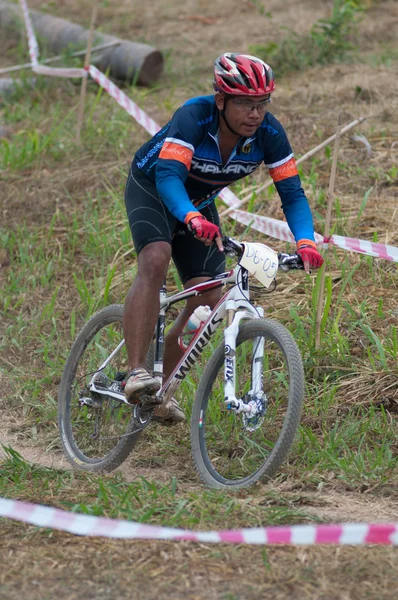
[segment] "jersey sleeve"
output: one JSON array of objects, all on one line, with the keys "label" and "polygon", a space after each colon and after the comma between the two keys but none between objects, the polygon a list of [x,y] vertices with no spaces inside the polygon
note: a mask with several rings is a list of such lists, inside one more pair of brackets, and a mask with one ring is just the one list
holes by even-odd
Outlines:
[{"label": "jersey sleeve", "polygon": [[195,105],[183,105],[176,112],[172,118],[168,132],[160,152],[156,167],[156,187],[161,198],[169,210],[178,220],[183,221],[189,212],[198,212],[189,197],[184,184],[187,178],[196,146],[200,143],[203,134],[200,129],[194,113]]},{"label": "jersey sleeve", "polygon": [[265,154],[265,164],[269,171],[282,202],[282,207],[288,224],[296,241],[303,239],[314,240],[314,229],[311,211],[306,196],[302,187],[295,160],[292,150],[285,131],[281,125],[274,118],[273,120],[278,124],[278,128],[269,140]]}]

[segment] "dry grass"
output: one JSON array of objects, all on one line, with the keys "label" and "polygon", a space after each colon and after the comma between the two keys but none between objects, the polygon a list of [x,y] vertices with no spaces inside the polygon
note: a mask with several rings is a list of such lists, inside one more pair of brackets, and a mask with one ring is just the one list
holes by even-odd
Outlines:
[{"label": "dry grass", "polygon": [[[305,599],[314,600],[385,600],[395,598],[398,585],[397,552],[388,548],[259,548],[198,545],[163,542],[126,542],[79,538],[1,520],[0,527],[0,597],[6,599],[46,599],[183,598],[187,600]],[[18,288],[12,301],[22,303],[2,316],[1,335],[19,319],[22,327],[28,323],[34,332],[19,348],[9,342],[0,357],[1,390],[7,401],[0,434],[34,461],[59,464],[54,417],[38,417],[37,407],[29,404],[35,378],[41,391],[36,404],[45,403],[46,394],[56,397],[60,371],[54,373],[52,381],[42,381],[44,368],[38,337],[50,331],[48,321],[35,331],[34,321],[48,303],[56,285],[60,287],[56,302],[58,352],[62,353],[69,344],[69,320],[72,307],[76,307],[77,329],[86,315],[77,295],[72,273],[92,276],[93,260],[82,250],[90,225],[81,215],[89,196],[103,236],[110,235],[106,189],[113,189],[122,196],[123,178],[135,149],[148,137],[132,120],[125,124],[128,135],[122,148],[113,145],[101,129],[109,114],[122,119],[112,100],[104,96],[94,112],[93,126],[86,130],[82,149],[74,147],[72,130],[61,162],[45,155],[24,169],[1,173],[1,227],[12,232],[25,220],[29,236],[39,232],[46,243],[42,266],[70,250],[72,216],[81,216],[76,236],[78,243],[70,262],[60,260],[52,280],[45,286]],[[395,68],[371,62],[381,55],[383,43],[392,43],[398,7],[395,1],[374,4],[361,23],[361,63],[317,67],[279,82],[272,110],[285,126],[297,156],[304,153],[335,131],[338,111],[346,123],[361,115],[369,117],[356,132],[365,134],[373,151],[368,159],[363,146],[345,136],[341,141],[336,189],[343,217],[338,220],[337,232],[398,246],[398,181],[394,176],[398,154],[398,81]],[[114,0],[100,5],[99,24],[106,31],[151,43],[171,54],[160,86],[153,90],[130,90],[132,97],[161,125],[187,97],[210,91],[209,67],[217,54],[234,48],[245,51],[251,43],[278,41],[278,26],[285,24],[304,34],[311,22],[328,14],[327,2],[267,2],[272,19],[261,16],[256,1],[211,2],[207,0],[135,5],[125,0]],[[395,364],[389,359],[389,369],[373,368],[368,355],[369,342],[364,333],[341,322],[342,333],[348,341],[351,357],[330,358],[331,347],[317,358],[318,379],[310,380],[312,391],[303,421],[320,439],[339,419],[373,409],[384,414],[390,427],[397,423],[398,389]],[[257,489],[253,504],[263,497],[294,508],[300,506],[324,520],[397,520],[395,472],[389,481],[348,485],[337,468],[327,472],[320,483],[318,469],[304,473],[299,457],[290,461],[274,485]],[[371,315],[372,329],[384,343],[397,320],[397,266],[382,261],[362,262],[344,293],[344,300],[361,319],[361,302],[366,299],[366,314]],[[157,429],[149,438],[165,451],[154,458],[152,445],[144,443],[120,471],[127,482],[140,475],[166,483],[175,474],[183,492],[202,489],[192,470],[187,428],[161,434]],[[60,100],[65,112],[77,107],[78,86],[58,79],[32,93],[32,107],[42,101],[43,115],[20,120],[10,125],[16,137],[33,126],[45,135],[53,128],[52,106]],[[291,276],[281,278],[273,296],[254,295],[274,318],[288,319],[292,302],[308,330],[309,299],[314,282]],[[303,164],[303,177],[311,205],[317,214],[317,228],[321,233],[324,205],[317,194],[328,187],[331,160],[322,152],[311,172],[310,162]],[[111,290],[112,300],[122,301],[136,260],[130,246],[119,245],[107,261],[117,267]],[[29,0],[29,5],[84,24],[89,22],[92,4],[67,0],[51,3]],[[342,262],[347,259],[349,269],[357,265],[359,256],[338,251],[330,261],[334,298],[345,284]],[[324,373],[333,378],[338,371],[334,404],[322,415],[312,412],[313,404],[322,400],[323,390],[315,386]],[[18,252],[11,256],[0,248],[0,287],[20,267]],[[254,210],[282,219],[279,198],[259,195]],[[0,41],[1,66],[15,65],[18,35]],[[20,386],[12,371],[18,365],[31,387]],[[245,186],[258,185],[266,180],[266,171],[259,171]],[[356,219],[363,196],[373,187],[361,219]],[[126,227],[122,209],[114,219],[115,229]],[[177,286],[171,273],[167,281],[171,292]],[[54,215],[57,221],[49,236],[49,224]],[[97,86],[91,85],[89,97],[93,101]],[[245,227],[237,225],[235,233],[242,234]],[[273,241],[276,250],[286,245]],[[51,443],[51,453],[42,452]],[[99,294],[104,290],[99,278]]]},{"label": "dry grass", "polygon": [[258,548],[166,542],[129,542],[94,539],[81,539],[53,531],[50,538],[31,528],[7,523],[0,530],[3,539],[2,572],[0,579],[0,593],[5,600],[15,600],[26,594],[32,600],[42,600],[56,597],[62,600],[92,599],[99,600],[121,598],[144,599],[235,600],[259,600],[268,596],[276,600],[287,598],[301,600],[363,600],[367,598],[382,600],[393,600],[398,584],[398,555],[392,548],[271,548],[264,551]]}]

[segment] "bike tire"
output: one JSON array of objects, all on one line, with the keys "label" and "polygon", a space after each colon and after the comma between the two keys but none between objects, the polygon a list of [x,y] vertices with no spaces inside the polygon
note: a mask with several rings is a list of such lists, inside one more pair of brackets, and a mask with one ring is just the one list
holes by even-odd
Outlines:
[{"label": "bike tire", "polygon": [[[66,363],[60,384],[58,403],[58,424],[63,450],[68,460],[75,468],[92,472],[110,472],[119,466],[129,455],[137,443],[142,430],[137,428],[132,417],[132,408],[119,402],[115,409],[119,412],[125,410],[122,416],[125,422],[121,425],[124,430],[119,439],[115,435],[115,444],[102,456],[91,457],[77,438],[71,414],[78,410],[74,404],[74,391],[73,387],[79,366],[83,361],[87,349],[96,336],[109,325],[114,325],[121,329],[123,317],[123,306],[114,304],[99,311],[83,326],[72,347]],[[112,403],[112,398],[107,399]]]},{"label": "bike tire", "polygon": [[[275,475],[291,449],[300,421],[302,406],[304,398],[304,372],[302,360],[297,344],[290,333],[283,325],[270,319],[258,318],[241,323],[237,340],[237,354],[242,343],[260,337],[280,349],[281,357],[286,363],[288,373],[287,386],[284,382],[287,406],[280,433],[275,433],[276,439],[272,449],[262,464],[254,471],[236,479],[227,477],[219,473],[219,464],[223,462],[227,463],[229,458],[222,458],[223,448],[215,458],[209,455],[207,435],[206,430],[213,426],[208,415],[214,408],[208,404],[217,377],[221,372],[224,379],[225,342],[220,344],[206,366],[198,386],[193,409],[191,424],[191,438],[192,452],[196,469],[200,477],[208,486],[219,489],[238,489],[250,486],[259,480],[268,480]],[[224,397],[218,399],[221,411],[228,412],[224,406]],[[218,395],[223,391],[224,386],[220,385]],[[274,375],[270,367],[267,374]],[[216,426],[221,433],[219,420]],[[271,365],[273,358],[267,359]],[[247,369],[243,377],[247,378]],[[224,413],[217,413],[219,418]],[[233,419],[240,416],[234,414]],[[232,419],[229,415],[224,419]],[[279,374],[275,372],[275,377]]]}]

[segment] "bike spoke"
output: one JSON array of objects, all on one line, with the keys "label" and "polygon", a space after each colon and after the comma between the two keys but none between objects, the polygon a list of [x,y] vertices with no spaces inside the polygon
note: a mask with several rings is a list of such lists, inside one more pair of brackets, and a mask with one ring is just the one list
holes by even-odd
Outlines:
[{"label": "bike spoke", "polygon": [[[76,372],[74,390],[71,398],[70,409],[70,416],[72,433],[76,444],[84,455],[91,459],[98,459],[107,455],[125,433],[132,416],[132,409],[121,401],[105,394],[98,394],[89,390],[89,384],[95,372],[121,340],[123,336],[121,323],[110,323],[97,332],[87,347]],[[127,370],[127,359],[125,347],[123,347],[118,354],[98,375],[104,381],[108,380],[110,385],[115,384],[115,378],[117,374]],[[93,401],[92,405],[82,405],[82,397]]]},{"label": "bike spoke", "polygon": [[[252,432],[245,425],[242,415],[226,409],[224,405],[224,374],[222,368],[218,372],[209,397],[203,428],[204,441],[208,457],[212,467],[220,477],[230,481],[237,481],[251,475],[260,469],[271,453],[280,435],[288,404],[289,378],[285,355],[274,340],[265,339],[262,375],[263,390],[266,395],[267,408],[259,426]],[[236,397],[242,399],[247,398],[251,388],[252,359],[256,342],[251,338],[238,345],[236,352]]]}]

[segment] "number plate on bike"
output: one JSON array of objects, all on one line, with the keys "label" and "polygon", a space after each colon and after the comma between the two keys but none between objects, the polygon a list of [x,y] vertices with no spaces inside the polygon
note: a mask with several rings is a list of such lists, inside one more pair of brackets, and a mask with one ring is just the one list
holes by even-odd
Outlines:
[{"label": "number plate on bike", "polygon": [[275,278],[278,270],[278,256],[276,252],[264,244],[256,243],[250,243],[244,242],[244,253],[240,261],[240,265],[248,270],[248,272],[267,288],[271,285]]}]

